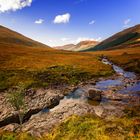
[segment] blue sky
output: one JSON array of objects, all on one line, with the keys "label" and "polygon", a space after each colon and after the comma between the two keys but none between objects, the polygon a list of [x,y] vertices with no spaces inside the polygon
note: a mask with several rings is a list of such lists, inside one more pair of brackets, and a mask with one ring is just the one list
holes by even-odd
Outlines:
[{"label": "blue sky", "polygon": [[0,24],[7,27],[12,29],[27,36],[31,38],[52,46],[62,45],[72,43],[77,43],[83,40],[103,40],[111,35],[124,29],[135,25],[140,23],[140,0],[0,0]]}]

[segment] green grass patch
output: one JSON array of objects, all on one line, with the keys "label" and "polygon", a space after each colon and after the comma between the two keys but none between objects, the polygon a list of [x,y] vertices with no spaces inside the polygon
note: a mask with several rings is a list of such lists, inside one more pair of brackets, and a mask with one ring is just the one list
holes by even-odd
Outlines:
[{"label": "green grass patch", "polygon": [[18,86],[21,82],[24,86],[24,88],[32,88],[47,87],[71,85],[76,85],[80,82],[81,82],[94,78],[101,76],[107,76],[112,74],[113,72],[114,71],[101,70],[95,73],[92,73],[82,69],[66,65],[55,65],[57,66],[52,66],[42,70],[33,71],[21,70],[1,70],[0,73],[0,90],[6,90],[14,86]]},{"label": "green grass patch", "polygon": [[[111,121],[106,121],[102,119],[88,115],[86,116],[80,116],[82,117],[77,116],[73,116],[68,119],[55,129],[54,130],[53,132],[49,134],[41,140],[45,140],[85,140],[128,140],[130,136],[137,136],[140,134],[139,126],[134,124],[132,119],[124,118],[118,119],[117,117],[115,120],[115,118]],[[136,135],[134,133],[135,131],[133,130],[136,130]]]},{"label": "green grass patch", "polygon": [[0,133],[0,140],[37,140],[37,139],[29,134],[25,133],[15,134],[17,133],[7,132],[4,132]]}]

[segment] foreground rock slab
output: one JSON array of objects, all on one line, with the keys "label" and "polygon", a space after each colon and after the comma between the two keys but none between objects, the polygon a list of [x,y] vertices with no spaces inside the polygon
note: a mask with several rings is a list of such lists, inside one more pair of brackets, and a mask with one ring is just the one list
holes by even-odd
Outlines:
[{"label": "foreground rock slab", "polygon": [[[25,102],[27,110],[26,109],[25,115],[23,120],[24,122],[28,120],[32,115],[37,113],[41,111],[43,109],[47,107],[49,108],[53,108],[54,106],[58,105],[60,101],[64,96],[60,90],[56,90],[46,89],[48,90],[43,89],[39,89],[35,92],[32,92],[32,90],[29,94],[27,91],[25,98]],[[1,93],[0,96],[0,127],[2,127],[9,124],[15,123],[19,123],[19,120],[18,115],[16,111],[13,110],[15,109],[11,106],[10,102],[9,104],[6,97],[7,95],[7,93]]]},{"label": "foreground rock slab", "polygon": [[43,113],[43,112],[33,116],[31,118],[28,122],[23,125],[23,131],[24,131],[36,136],[40,136],[45,133],[48,132],[50,132],[53,127],[59,124],[67,118],[74,114],[77,115],[83,115],[88,113],[96,115],[93,107],[87,104],[82,103],[80,100],[66,100],[64,99],[60,104],[59,106],[54,108],[47,113]]}]

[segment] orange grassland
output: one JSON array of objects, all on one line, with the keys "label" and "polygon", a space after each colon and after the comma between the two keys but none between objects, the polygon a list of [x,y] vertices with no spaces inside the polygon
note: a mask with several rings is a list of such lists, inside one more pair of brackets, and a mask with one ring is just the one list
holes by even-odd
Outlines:
[{"label": "orange grassland", "polygon": [[103,55],[108,56],[111,61],[112,61],[116,64],[122,67],[126,70],[131,71],[133,71],[139,74],[140,72],[140,46],[137,46],[139,47],[129,48],[120,49],[109,51],[101,51],[93,52],[90,54],[97,55]]},{"label": "orange grassland", "polygon": [[31,70],[42,70],[52,66],[59,65],[71,65],[71,66],[83,69],[87,71],[95,73],[95,74],[100,72],[101,71],[111,70],[109,69],[111,68],[101,63],[97,58],[99,58],[95,55],[86,53],[72,52],[64,51],[52,50],[44,47],[4,47],[0,46],[0,69],[4,70],[14,70],[18,69],[18,70],[22,69]]},{"label": "orange grassland", "polygon": [[101,63],[98,59],[98,56],[92,54],[75,52],[61,51],[50,49],[43,47],[28,47],[16,46],[12,47],[6,46],[0,46],[0,90],[5,90],[12,87],[18,85],[21,81],[25,86],[25,88],[35,87],[46,87],[55,85],[72,84],[77,84],[80,82],[91,79],[92,78],[111,75],[113,72],[110,66],[105,65]]},{"label": "orange grassland", "polygon": [[[61,80],[63,85],[66,81],[66,83],[75,84],[83,80],[87,80],[93,78],[104,76],[108,76],[114,73],[111,67],[102,63],[100,60],[100,56],[103,55],[108,56],[110,60],[126,69],[126,70],[133,71],[140,73],[140,47],[115,50],[111,51],[85,52],[87,53],[81,52],[77,52],[63,51],[45,48],[46,47],[37,47],[7,46],[0,46],[0,90],[6,89],[16,85],[20,82],[24,82],[26,88],[34,85],[35,87],[39,85],[41,86],[54,85],[52,83],[59,84]],[[49,69],[53,67],[55,69]],[[48,80],[44,81],[44,78]]]}]

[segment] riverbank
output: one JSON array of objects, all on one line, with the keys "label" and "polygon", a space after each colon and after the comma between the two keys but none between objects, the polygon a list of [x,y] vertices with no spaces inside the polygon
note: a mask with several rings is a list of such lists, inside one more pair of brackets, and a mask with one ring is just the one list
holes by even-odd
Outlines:
[{"label": "riverbank", "polygon": [[[32,134],[33,136],[40,137],[46,133],[50,133],[54,126],[58,125],[64,121],[67,118],[74,114],[80,116],[82,116],[86,114],[91,114],[96,117],[98,117],[105,120],[109,120],[111,121],[115,118],[121,118],[125,116],[126,115],[125,111],[128,106],[132,105],[133,107],[138,106],[139,106],[140,100],[140,95],[139,94],[140,88],[138,79],[134,73],[124,71],[119,67],[113,64],[106,59],[103,59],[103,63],[107,64],[108,65],[112,65],[112,66],[115,72],[116,70],[116,75],[113,76],[109,78],[101,78],[95,81],[94,80],[89,82],[84,83],[80,85],[76,88],[76,87],[69,88],[69,91],[62,93],[62,89],[58,91],[57,92],[57,93],[52,90],[51,94],[47,94],[47,90],[42,96],[40,92],[37,94],[30,93],[31,96],[33,94],[33,95],[29,102],[30,104],[31,102],[38,107],[40,102],[42,110],[41,112],[37,114],[32,116],[28,121],[23,124],[23,132],[26,132]],[[46,105],[49,98],[47,100],[48,95],[49,95],[54,98],[51,99],[56,103],[50,108],[46,106]],[[11,124],[7,126],[2,128],[4,130],[13,130],[19,125]],[[38,99],[42,97],[43,101]],[[128,90],[125,94],[126,89]],[[54,97],[51,95],[55,95]],[[18,128],[17,131],[18,133]]]}]

